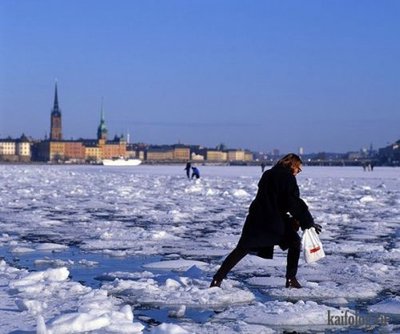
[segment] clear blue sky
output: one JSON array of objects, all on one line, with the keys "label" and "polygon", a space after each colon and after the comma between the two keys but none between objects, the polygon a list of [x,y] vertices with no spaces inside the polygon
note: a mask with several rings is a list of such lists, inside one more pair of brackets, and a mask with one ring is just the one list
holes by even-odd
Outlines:
[{"label": "clear blue sky", "polygon": [[59,101],[63,119],[64,138],[95,138],[103,96],[106,122],[110,135],[130,132],[131,141],[158,144],[200,144],[211,148],[222,142],[231,147],[268,151],[277,148],[282,152],[295,151],[301,146],[306,153],[323,151],[342,152],[368,147],[372,143],[376,149],[400,139],[400,0],[311,0],[307,1],[237,0],[121,0],[117,1],[91,0],[1,0],[0,6],[0,137],[27,135],[41,139],[49,131],[55,79],[58,79]]}]

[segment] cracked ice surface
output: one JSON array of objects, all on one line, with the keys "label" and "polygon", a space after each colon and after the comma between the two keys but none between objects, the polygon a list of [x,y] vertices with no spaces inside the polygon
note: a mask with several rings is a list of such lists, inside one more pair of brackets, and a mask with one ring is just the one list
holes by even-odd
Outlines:
[{"label": "cracked ice surface", "polygon": [[256,192],[260,173],[259,167],[201,167],[202,178],[194,181],[187,180],[182,166],[139,166],[132,169],[107,168],[96,166],[27,166],[0,165],[0,247],[5,260],[0,262],[0,331],[5,333],[19,330],[46,333],[77,333],[83,331],[97,333],[131,333],[142,332],[165,333],[269,333],[299,327],[316,331],[328,329],[327,313],[340,315],[343,310],[368,314],[388,314],[391,324],[385,331],[399,331],[399,319],[400,207],[400,170],[395,168],[377,168],[372,172],[364,172],[361,168],[307,167],[297,178],[301,192],[317,222],[323,226],[321,237],[327,257],[319,262],[307,265],[301,258],[298,277],[304,288],[300,290],[284,289],[285,253],[277,249],[273,261],[248,256],[238,264],[219,288],[208,288],[210,280],[223,258],[237,243],[249,205]]}]

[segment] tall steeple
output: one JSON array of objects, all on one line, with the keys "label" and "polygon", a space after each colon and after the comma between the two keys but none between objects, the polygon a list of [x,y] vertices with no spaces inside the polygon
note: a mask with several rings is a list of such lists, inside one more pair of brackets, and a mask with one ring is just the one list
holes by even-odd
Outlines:
[{"label": "tall steeple", "polygon": [[58,110],[60,113],[59,109],[58,98],[57,85],[57,81],[55,84],[55,92],[54,101],[53,112],[57,112]]},{"label": "tall steeple", "polygon": [[56,81],[55,86],[54,105],[51,114],[51,123],[50,136],[50,140],[62,140],[62,130],[61,111],[59,107],[58,100],[57,82]]},{"label": "tall steeple", "polygon": [[101,116],[100,123],[98,127],[97,134],[97,139],[102,139],[107,140],[108,131],[105,124],[104,115],[103,104],[103,100],[102,98],[101,109]]}]

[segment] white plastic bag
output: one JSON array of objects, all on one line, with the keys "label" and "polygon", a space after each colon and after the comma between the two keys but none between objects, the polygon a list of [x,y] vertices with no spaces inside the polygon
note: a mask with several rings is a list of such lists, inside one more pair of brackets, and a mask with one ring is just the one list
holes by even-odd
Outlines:
[{"label": "white plastic bag", "polygon": [[314,227],[307,229],[303,232],[302,240],[302,244],[305,260],[308,263],[314,262],[319,260],[324,257],[325,257],[325,253],[323,249],[322,244],[317,233],[316,232]]}]

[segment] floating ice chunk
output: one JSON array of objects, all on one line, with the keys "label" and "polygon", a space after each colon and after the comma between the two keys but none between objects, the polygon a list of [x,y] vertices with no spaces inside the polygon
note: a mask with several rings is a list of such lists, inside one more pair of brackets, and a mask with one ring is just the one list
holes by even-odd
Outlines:
[{"label": "floating ice chunk", "polygon": [[126,250],[117,250],[109,249],[105,249],[104,248],[103,253],[114,257],[126,257],[128,255],[128,251]]},{"label": "floating ice chunk", "polygon": [[219,193],[215,190],[210,188],[208,190],[207,188],[206,196],[213,196],[218,194]]},{"label": "floating ice chunk", "polygon": [[234,191],[233,192],[233,196],[238,197],[246,197],[250,196],[249,193],[242,189],[238,189]]},{"label": "floating ice chunk", "polygon": [[68,248],[69,247],[64,245],[52,243],[42,243],[36,247],[36,250],[41,251],[56,251],[63,250]]},{"label": "floating ice chunk", "polygon": [[124,333],[141,333],[144,326],[137,322],[133,322],[133,314],[132,309],[129,305],[125,305],[117,309],[112,298],[109,298],[105,290],[93,290],[80,298],[81,305],[76,312],[60,315],[50,322],[45,332],[46,334],[71,333],[78,333],[97,330],[103,330],[107,333],[111,332]]},{"label": "floating ice chunk", "polygon": [[77,333],[89,331],[98,330],[107,326],[111,324],[110,318],[105,315],[103,316],[98,316],[85,313],[72,313],[70,314],[63,315],[54,320],[51,324],[47,329],[47,334],[58,334]]},{"label": "floating ice chunk", "polygon": [[203,189],[202,185],[200,184],[202,183],[196,182],[195,183],[195,184],[185,189],[185,192],[188,193],[198,193],[202,191]]},{"label": "floating ice chunk", "polygon": [[313,298],[317,299],[338,298],[367,299],[376,297],[383,288],[380,284],[363,281],[362,284],[359,282],[352,282],[345,284],[340,284],[333,282],[326,282],[323,284],[317,284],[310,285],[310,282],[303,284],[304,285],[302,289],[272,289],[266,292],[275,297],[282,297],[305,298],[309,299]]},{"label": "floating ice chunk", "polygon": [[176,223],[181,222],[189,221],[190,220],[190,216],[188,213],[184,213],[178,210],[171,210],[170,213],[172,216],[172,221]]},{"label": "floating ice chunk", "polygon": [[181,287],[181,284],[175,280],[168,278],[165,283],[166,288],[168,289],[175,290],[180,287]]},{"label": "floating ice chunk", "polygon": [[24,311],[28,311],[32,314],[35,315],[40,314],[44,311],[43,310],[47,308],[47,304],[45,303],[41,303],[41,302],[37,300],[27,299],[22,299],[16,298],[15,302],[19,310]]},{"label": "floating ice chunk", "polygon": [[243,290],[233,287],[228,280],[224,280],[224,289],[216,288],[208,288],[209,282],[194,280],[187,278],[183,278],[183,285],[168,278],[165,284],[158,284],[155,280],[149,279],[145,281],[123,281],[117,280],[108,285],[104,285],[103,288],[120,297],[124,300],[130,303],[139,303],[147,305],[162,306],[179,306],[184,305],[188,307],[204,309],[211,308],[218,308],[230,305],[248,303],[253,301],[255,297],[250,291]]},{"label": "floating ice chunk", "polygon": [[278,287],[282,287],[284,283],[284,279],[280,277],[281,278],[275,277],[254,277],[247,280],[247,281],[250,285],[259,286]]},{"label": "floating ice chunk", "polygon": [[55,259],[56,260],[45,258],[47,259],[39,259],[34,261],[35,266],[43,266],[45,265],[53,267],[59,267],[70,266],[74,264],[74,261],[70,260],[64,261],[65,260]]},{"label": "floating ice chunk", "polygon": [[118,278],[118,279],[127,280],[131,280],[145,278],[152,278],[156,276],[152,273],[148,271],[134,272],[135,273],[127,272],[122,272],[118,271],[116,272],[105,273],[97,277],[97,279],[107,281],[112,281]]},{"label": "floating ice chunk", "polygon": [[38,315],[36,325],[36,334],[47,334],[47,330],[44,319],[42,315]]},{"label": "floating ice chunk", "polygon": [[10,266],[2,259],[0,259],[0,273],[4,274],[7,277],[14,276],[17,274],[19,274],[24,271]]},{"label": "floating ice chunk", "polygon": [[368,310],[371,312],[389,314],[393,314],[400,315],[400,296],[395,296],[395,297],[383,300],[377,304],[368,307]]},{"label": "floating ice chunk", "polygon": [[381,252],[385,251],[385,249],[383,245],[374,243],[367,243],[360,241],[353,241],[349,240],[351,241],[346,241],[346,243],[336,244],[336,243],[328,245],[325,249],[331,249],[336,253],[356,253],[377,252]]},{"label": "floating ice chunk", "polygon": [[165,231],[154,231],[152,235],[152,239],[156,240],[169,239],[175,240],[179,239],[179,238]]},{"label": "floating ice chunk", "polygon": [[342,315],[342,311],[338,309],[324,305],[318,304],[316,302],[310,301],[305,302],[301,300],[296,303],[275,301],[264,303],[266,304],[258,303],[254,305],[242,306],[235,308],[231,308],[215,316],[215,319],[222,320],[233,320],[240,319],[249,324],[258,324],[274,326],[287,325],[303,326],[310,325],[326,325],[328,317],[328,315],[333,316]]},{"label": "floating ice chunk", "polygon": [[128,322],[122,323],[117,321],[114,323],[112,323],[108,326],[107,327],[104,332],[107,333],[129,334],[142,333],[144,328],[144,326],[139,322],[134,322],[132,323]]},{"label": "floating ice chunk", "polygon": [[154,328],[150,333],[153,334],[190,334],[192,333],[188,331],[177,325],[168,323],[164,323]]},{"label": "floating ice chunk", "polygon": [[2,233],[0,236],[0,246],[3,242],[4,243],[11,241],[12,239],[9,234],[5,233]]},{"label": "floating ice chunk", "polygon": [[185,305],[181,305],[175,310],[170,310],[168,314],[171,317],[177,318],[181,318],[184,317],[186,311],[186,307]]},{"label": "floating ice chunk", "polygon": [[92,261],[84,259],[78,261],[79,264],[87,267],[94,267],[98,265],[99,263],[96,261]]},{"label": "floating ice chunk", "polygon": [[113,233],[106,231],[108,232],[105,232],[100,235],[100,239],[105,240],[112,239],[113,237]]},{"label": "floating ice chunk", "polygon": [[333,305],[347,305],[349,302],[346,298],[340,297],[336,298],[333,298],[326,300],[323,301],[323,303]]},{"label": "floating ice chunk", "polygon": [[174,271],[186,271],[193,266],[196,266],[200,268],[206,268],[209,266],[207,263],[199,261],[191,260],[186,260],[180,259],[182,260],[175,260],[156,262],[151,263],[143,265],[144,268],[151,269],[176,270]]},{"label": "floating ice chunk", "polygon": [[376,199],[369,195],[365,196],[360,199],[360,202],[364,203],[375,202],[376,200]]},{"label": "floating ice chunk", "polygon": [[68,269],[64,267],[60,268],[54,269],[47,269],[46,271],[38,272],[33,272],[18,280],[13,281],[10,283],[10,287],[18,289],[23,290],[28,287],[32,287],[36,284],[44,281],[53,282],[61,282],[67,280],[69,273]]},{"label": "floating ice chunk", "polygon": [[23,253],[28,253],[33,252],[36,250],[28,247],[14,247],[16,248],[12,248],[11,251],[13,253],[18,253],[22,254]]},{"label": "floating ice chunk", "polygon": [[215,322],[211,321],[204,323],[200,324],[192,323],[186,323],[182,322],[180,325],[191,333],[202,334],[216,333],[221,334],[243,333],[260,334],[273,334],[278,332],[270,328],[262,325],[252,324],[248,324],[245,322],[238,319],[233,320],[235,321],[227,322]]},{"label": "floating ice chunk", "polygon": [[38,224],[43,227],[48,227],[59,226],[64,225],[64,222],[57,220],[42,220],[44,221],[39,221]]}]

